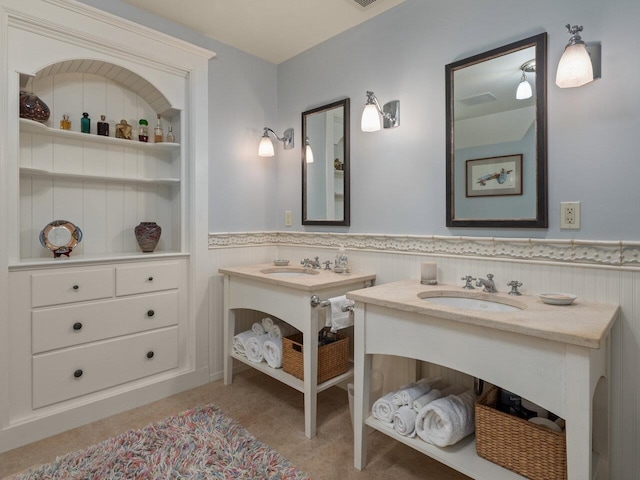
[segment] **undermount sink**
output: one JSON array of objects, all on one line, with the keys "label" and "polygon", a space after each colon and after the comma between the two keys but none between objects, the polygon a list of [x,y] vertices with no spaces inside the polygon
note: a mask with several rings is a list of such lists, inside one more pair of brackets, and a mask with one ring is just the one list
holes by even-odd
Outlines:
[{"label": "undermount sink", "polygon": [[431,303],[439,305],[458,308],[467,310],[491,312],[513,312],[523,310],[520,307],[497,301],[488,300],[483,298],[477,298],[455,294],[445,295],[440,294],[432,296],[427,293],[425,294],[420,294],[419,297]]},{"label": "undermount sink", "polygon": [[261,273],[266,274],[273,276],[290,277],[298,277],[312,275],[317,275],[320,271],[307,268],[297,267],[281,267],[279,268],[269,268],[261,270]]}]

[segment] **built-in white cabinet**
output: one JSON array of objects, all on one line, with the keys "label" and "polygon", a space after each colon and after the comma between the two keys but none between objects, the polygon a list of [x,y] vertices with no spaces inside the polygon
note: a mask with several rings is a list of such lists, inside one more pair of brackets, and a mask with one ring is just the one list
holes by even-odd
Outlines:
[{"label": "built-in white cabinet", "polygon": [[140,262],[123,264],[106,264],[55,269],[15,271],[10,273],[10,309],[13,315],[9,332],[12,340],[9,350],[10,364],[23,366],[10,371],[11,418],[26,417],[44,407],[75,399],[85,395],[173,369],[178,368],[180,328],[184,331],[187,327],[180,319],[186,316],[186,260]]},{"label": "built-in white cabinet", "polygon": [[[207,250],[208,152],[208,62],[213,53],[70,0],[0,0],[0,34],[3,39],[0,55],[1,118],[0,123],[0,225],[0,352],[0,451],[208,382]],[[57,258],[39,242],[40,230],[54,220],[67,220],[81,229],[83,238],[68,257]],[[19,95],[24,90],[35,93],[50,109],[50,118],[42,123],[19,117]],[[157,222],[163,229],[155,251],[143,253],[133,231],[140,222]],[[165,138],[170,126],[175,140],[154,143],[153,130],[159,119]],[[132,127],[131,139],[116,138],[116,124],[124,120]],[[141,118],[149,123],[149,142],[138,141],[138,123]],[[103,114],[109,126],[109,136],[97,135],[97,124]],[[83,111],[92,119],[90,133],[82,133],[80,128]],[[71,130],[59,129],[64,114],[70,116]]]}]

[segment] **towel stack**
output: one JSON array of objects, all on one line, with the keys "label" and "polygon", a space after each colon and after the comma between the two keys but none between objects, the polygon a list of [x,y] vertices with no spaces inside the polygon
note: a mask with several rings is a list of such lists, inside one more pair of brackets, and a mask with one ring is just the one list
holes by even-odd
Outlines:
[{"label": "towel stack", "polygon": [[473,392],[460,386],[454,386],[443,388],[431,388],[432,384],[441,387],[435,380],[423,379],[418,382],[407,385],[397,391],[388,393],[374,402],[372,409],[373,416],[387,427],[392,428],[400,435],[411,437],[417,436],[427,442],[442,447],[454,444],[474,432],[475,428],[474,410],[475,398]]},{"label": "towel stack", "polygon": [[234,353],[244,356],[250,361],[254,363],[266,362],[269,367],[274,368],[282,368],[282,337],[294,334],[298,332],[294,327],[284,322],[274,322],[270,317],[265,317],[259,322],[254,323],[251,329],[240,333],[234,336],[232,348]]},{"label": "towel stack", "polygon": [[[384,396],[376,400],[372,407],[372,413],[374,417],[390,428],[396,428],[396,422],[400,419],[400,424],[399,429],[407,432],[406,434],[411,434],[415,428],[410,427],[411,419],[411,414],[405,407],[399,414],[398,412],[403,406],[412,409],[413,402],[431,390],[431,384],[439,379],[422,379],[417,382],[406,385],[395,392],[390,392]],[[412,422],[415,424],[415,417]],[[405,434],[399,431],[398,433]]]}]

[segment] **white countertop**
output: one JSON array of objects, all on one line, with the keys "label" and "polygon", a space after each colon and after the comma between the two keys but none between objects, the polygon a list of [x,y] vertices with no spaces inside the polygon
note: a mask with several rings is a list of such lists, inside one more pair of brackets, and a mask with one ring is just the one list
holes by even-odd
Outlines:
[{"label": "white countertop", "polygon": [[[361,282],[374,281],[376,276],[374,273],[352,272],[346,274],[339,274],[331,270],[303,268],[300,266],[292,266],[280,267],[270,263],[264,264],[219,268],[219,273],[233,277],[237,277],[255,280],[275,285],[306,291],[313,291],[321,289],[330,288]],[[307,275],[293,276],[280,276],[271,274],[268,272],[294,272],[304,270],[311,273]]]},{"label": "white countertop", "polygon": [[[504,293],[484,293],[481,289],[465,290],[461,286],[443,285],[423,285],[417,280],[404,280],[349,292],[346,297],[359,302],[461,322],[555,341],[598,349],[607,335],[619,313],[619,306],[584,302],[579,297],[572,305],[560,306],[544,304],[538,296],[527,295],[515,296]],[[477,311],[440,305],[431,302],[419,296],[424,294],[434,296],[471,296],[478,299],[503,303],[522,308],[514,312],[493,312]]]}]

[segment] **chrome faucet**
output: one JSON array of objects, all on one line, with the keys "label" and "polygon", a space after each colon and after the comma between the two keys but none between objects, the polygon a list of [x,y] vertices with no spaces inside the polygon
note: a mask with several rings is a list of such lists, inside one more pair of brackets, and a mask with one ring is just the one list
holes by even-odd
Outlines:
[{"label": "chrome faucet", "polygon": [[461,280],[463,280],[465,281],[465,285],[461,288],[468,289],[475,289],[475,288],[472,284],[473,281],[476,280],[476,279],[469,275],[461,278]]},{"label": "chrome faucet", "polygon": [[320,269],[320,263],[319,258],[317,255],[314,260],[312,260],[308,258],[303,259],[300,263],[306,268],[309,268]]},{"label": "chrome faucet", "polygon": [[494,275],[492,274],[487,274],[487,278],[486,280],[482,278],[478,278],[476,282],[476,287],[480,287],[482,286],[484,287],[483,291],[485,292],[496,293],[497,291],[495,284],[493,280]]}]

